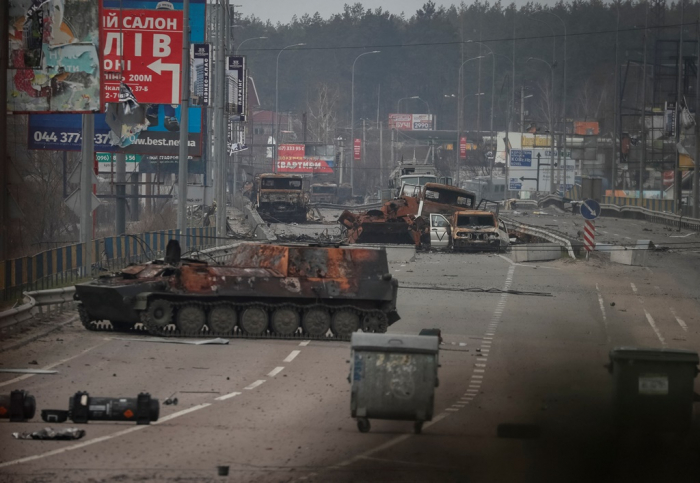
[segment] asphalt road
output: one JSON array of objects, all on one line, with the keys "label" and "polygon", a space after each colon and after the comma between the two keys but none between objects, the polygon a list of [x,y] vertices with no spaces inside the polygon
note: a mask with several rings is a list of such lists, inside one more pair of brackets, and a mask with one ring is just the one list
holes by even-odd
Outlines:
[{"label": "asphalt road", "polygon": [[[149,426],[107,422],[83,425],[88,434],[80,441],[22,441],[13,439],[11,432],[37,430],[49,425],[37,418],[24,424],[0,420],[0,481],[235,481],[278,482],[301,481],[375,482],[394,481],[478,482],[699,481],[700,471],[696,462],[700,444],[700,429],[697,422],[685,437],[616,432],[612,417],[614,381],[605,368],[610,348],[621,346],[697,349],[700,341],[699,258],[683,253],[653,253],[647,268],[612,265],[599,253],[588,262],[563,259],[534,265],[514,264],[501,255],[421,253],[414,262],[392,265],[392,274],[401,281],[398,310],[402,317],[389,332],[416,334],[423,328],[441,328],[445,340],[440,354],[440,387],[436,388],[434,421],[425,424],[422,435],[413,435],[411,422],[372,420],[372,432],[361,434],[350,417],[348,376],[350,351],[347,342],[233,340],[225,346],[194,346],[145,342],[143,337],[85,332],[77,321],[17,349],[0,352],[0,368],[54,368],[58,375],[19,376],[0,373],[0,394],[23,388],[36,396],[39,408],[67,409],[69,396],[82,389],[96,396],[134,397],[143,390],[162,400],[175,394],[178,406],[161,406],[161,420]],[[454,291],[459,288],[528,290],[552,296]],[[512,424],[512,438],[498,437],[498,426]],[[230,467],[229,477],[216,476],[219,464]]]}]

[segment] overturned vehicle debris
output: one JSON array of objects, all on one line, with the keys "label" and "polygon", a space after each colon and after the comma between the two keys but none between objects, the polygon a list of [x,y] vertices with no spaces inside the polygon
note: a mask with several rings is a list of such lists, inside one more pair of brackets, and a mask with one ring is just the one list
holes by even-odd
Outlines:
[{"label": "overturned vehicle debris", "polygon": [[452,186],[435,183],[428,183],[423,186],[404,185],[399,198],[386,202],[381,209],[368,211],[363,213],[352,213],[346,209],[337,220],[347,229],[347,238],[349,243],[413,244],[418,247],[430,243],[430,227],[426,219],[432,214],[449,214],[474,208],[476,197],[474,193]]},{"label": "overturned vehicle debris", "polygon": [[191,259],[180,259],[178,243],[171,239],[165,259],[128,267],[118,273],[101,277],[88,283],[77,284],[75,296],[82,324],[89,330],[110,329],[102,322],[109,321],[113,329],[126,330],[142,327],[151,334],[165,336],[275,337],[280,338],[348,339],[353,332],[358,330],[381,333],[400,318],[396,311],[398,283],[390,274],[385,249],[255,244],[242,244],[232,249],[228,261],[222,265]]}]

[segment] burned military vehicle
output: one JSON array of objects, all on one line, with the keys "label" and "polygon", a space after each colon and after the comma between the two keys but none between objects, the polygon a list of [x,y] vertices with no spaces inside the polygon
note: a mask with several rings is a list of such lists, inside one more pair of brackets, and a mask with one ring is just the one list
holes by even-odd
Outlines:
[{"label": "burned military vehicle", "polygon": [[246,243],[235,247],[224,264],[215,264],[193,259],[180,259],[178,242],[171,240],[165,259],[128,267],[115,274],[104,276],[90,282],[75,285],[81,323],[89,330],[98,330],[106,326],[102,321],[110,321],[113,328],[120,330],[133,328],[140,324],[151,334],[163,336],[286,337],[301,337],[319,339],[337,338],[348,339],[353,331],[382,332],[399,319],[396,309],[398,281],[390,275],[385,250],[364,248],[278,245]]},{"label": "burned military vehicle", "polygon": [[254,203],[258,212],[265,221],[276,222],[295,222],[302,223],[306,221],[309,201],[307,193],[303,189],[303,178],[298,175],[274,174],[260,174],[255,177],[254,187]]}]

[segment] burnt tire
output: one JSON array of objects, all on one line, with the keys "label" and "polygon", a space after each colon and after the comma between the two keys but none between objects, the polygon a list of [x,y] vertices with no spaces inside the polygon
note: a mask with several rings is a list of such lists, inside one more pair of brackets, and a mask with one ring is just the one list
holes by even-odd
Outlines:
[{"label": "burnt tire", "polygon": [[334,313],[331,322],[331,330],[336,337],[349,338],[353,332],[357,331],[360,327],[360,318],[358,314],[350,310],[339,310]]},{"label": "burnt tire", "polygon": [[195,305],[189,305],[179,308],[176,318],[176,326],[182,333],[191,334],[195,334],[200,332],[206,322],[206,314],[203,308]]},{"label": "burnt tire", "polygon": [[173,308],[171,303],[166,300],[160,299],[156,299],[149,304],[146,312],[148,319],[148,325],[157,328],[162,328],[171,323],[173,315]]},{"label": "burnt tire", "polygon": [[233,306],[218,306],[211,309],[208,315],[207,324],[210,332],[218,334],[227,334],[232,332],[236,325],[237,321],[237,313]]},{"label": "burnt tire", "polygon": [[264,334],[268,328],[268,314],[266,310],[261,307],[249,307],[244,309],[241,315],[239,325],[242,331],[248,335],[256,336]]},{"label": "burnt tire", "polygon": [[300,316],[297,310],[287,307],[277,308],[272,314],[270,324],[272,330],[274,334],[289,336],[295,333],[300,326]]},{"label": "burnt tire", "polygon": [[331,317],[328,311],[320,308],[307,310],[303,315],[302,320],[302,327],[305,334],[316,337],[325,336],[331,325]]}]

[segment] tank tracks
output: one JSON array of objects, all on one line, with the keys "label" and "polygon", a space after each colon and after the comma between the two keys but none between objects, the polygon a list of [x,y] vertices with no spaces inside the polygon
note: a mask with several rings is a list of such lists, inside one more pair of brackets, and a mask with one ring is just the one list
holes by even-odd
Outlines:
[{"label": "tank tracks", "polygon": [[366,332],[385,333],[388,327],[387,315],[383,311],[375,309],[364,309],[349,305],[335,306],[320,303],[309,305],[285,304],[267,304],[258,302],[236,303],[225,301],[208,302],[191,300],[187,301],[172,301],[165,299],[156,299],[149,303],[149,308],[141,313],[141,323],[129,324],[121,323],[113,324],[103,321],[92,320],[82,304],[78,308],[81,322],[87,330],[100,331],[138,332],[163,337],[192,337],[209,338],[213,337],[255,339],[349,341],[352,333],[358,330]]}]

